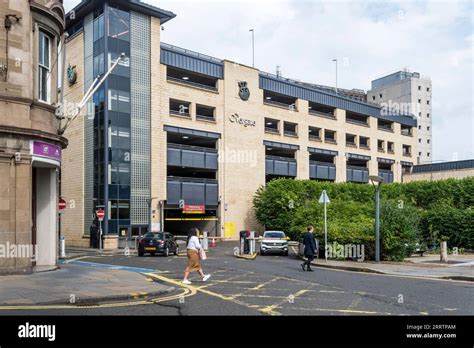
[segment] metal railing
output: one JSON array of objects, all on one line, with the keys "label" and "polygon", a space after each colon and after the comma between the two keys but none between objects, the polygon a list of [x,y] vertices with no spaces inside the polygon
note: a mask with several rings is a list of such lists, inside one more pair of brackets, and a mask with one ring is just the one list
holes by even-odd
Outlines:
[{"label": "metal railing", "polygon": [[267,127],[265,127],[265,132],[270,133],[276,134],[280,134],[280,133],[279,129],[275,128]]},{"label": "metal railing", "polygon": [[176,110],[170,109],[170,114],[173,115],[187,117],[191,117],[191,114],[188,112],[182,112],[178,110]]},{"label": "metal railing", "polygon": [[179,52],[190,55],[195,57],[204,59],[212,61],[216,63],[222,64],[223,62],[222,60],[208,55],[203,54],[187,49],[186,49],[166,43],[162,42],[161,41],[160,46],[166,49],[166,48]]},{"label": "metal railing", "polygon": [[167,76],[167,80],[175,82],[182,84],[189,85],[194,87],[206,89],[212,91],[218,91],[218,88],[214,86],[211,86],[187,80],[185,80],[178,78]]},{"label": "metal railing", "polygon": [[271,100],[264,99],[264,103],[265,105],[274,106],[278,107],[285,108],[292,111],[298,111],[297,107],[295,106],[291,106],[294,104],[288,104]]},{"label": "metal railing", "polygon": [[214,121],[215,121],[215,117],[211,116],[200,115],[198,114],[197,113],[196,118],[197,120]]}]

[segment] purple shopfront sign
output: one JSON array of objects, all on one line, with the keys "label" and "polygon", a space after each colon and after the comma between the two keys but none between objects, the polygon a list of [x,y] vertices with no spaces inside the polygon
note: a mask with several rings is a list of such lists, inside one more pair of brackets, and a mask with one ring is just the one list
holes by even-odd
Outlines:
[{"label": "purple shopfront sign", "polygon": [[51,144],[39,141],[33,141],[32,144],[32,154],[38,156],[59,161],[61,161],[61,147],[56,145]]}]

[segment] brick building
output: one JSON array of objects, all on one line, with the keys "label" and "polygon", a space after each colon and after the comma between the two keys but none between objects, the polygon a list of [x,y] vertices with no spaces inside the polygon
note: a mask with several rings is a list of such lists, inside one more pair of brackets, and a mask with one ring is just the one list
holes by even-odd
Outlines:
[{"label": "brick building", "polygon": [[382,175],[386,182],[401,181],[402,172],[413,166],[417,123],[411,115],[395,114],[376,105],[348,97],[323,88],[271,75],[251,67],[212,57],[160,42],[161,25],[172,19],[175,14],[138,1],[115,1],[83,1],[73,10],[74,18],[68,17],[67,65],[76,66],[77,83],[67,88],[66,95],[71,102],[77,101],[88,88],[97,74],[102,74],[122,52],[128,57],[112,73],[79,120],[65,133],[71,144],[64,153],[63,170],[63,196],[75,202],[75,209],[68,209],[64,216],[63,230],[70,245],[89,245],[88,234],[97,207],[104,207],[106,212],[104,224],[105,244],[108,249],[123,246],[126,239],[142,234],[149,229],[185,234],[190,226],[197,226],[213,235],[237,239],[238,231],[244,228],[261,230],[253,216],[252,199],[256,190],[270,180],[280,177],[366,183],[370,174]]}]

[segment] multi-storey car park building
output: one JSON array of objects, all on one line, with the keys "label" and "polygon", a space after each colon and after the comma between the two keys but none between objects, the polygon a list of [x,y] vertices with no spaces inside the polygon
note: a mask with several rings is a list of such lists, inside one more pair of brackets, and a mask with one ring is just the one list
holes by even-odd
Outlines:
[{"label": "multi-storey car park building", "polygon": [[418,131],[416,139],[415,155],[417,159],[417,164],[428,164],[432,162],[433,155],[432,146],[432,83],[429,77],[422,76],[417,72],[411,72],[406,69],[379,78],[371,82],[371,89],[367,93],[367,101],[373,102],[401,109],[418,117]]},{"label": "multi-storey car park building", "polygon": [[106,248],[115,248],[123,238],[141,234],[150,227],[155,230],[162,229],[178,234],[186,233],[190,226],[196,226],[212,235],[236,238],[239,230],[246,228],[262,230],[253,217],[252,199],[256,190],[270,180],[277,177],[367,183],[369,174],[382,175],[386,182],[400,181],[402,173],[414,165],[417,122],[411,116],[384,114],[379,106],[342,96],[330,91],[268,74],[251,67],[201,54],[160,42],[160,26],[174,17],[173,13],[136,1],[90,1],[82,1],[74,10],[74,17],[67,20],[69,39],[67,46],[67,65],[75,67],[77,82],[66,89],[66,98],[69,102],[78,100],[88,88],[95,75],[103,73],[123,51],[129,58],[120,64],[97,93],[82,117],[76,120],[66,134],[71,144],[64,153],[62,174],[63,196],[76,205],[64,213],[62,231],[70,245],[88,244],[89,227],[93,221],[93,212],[99,206],[104,206],[106,211],[104,226]]}]

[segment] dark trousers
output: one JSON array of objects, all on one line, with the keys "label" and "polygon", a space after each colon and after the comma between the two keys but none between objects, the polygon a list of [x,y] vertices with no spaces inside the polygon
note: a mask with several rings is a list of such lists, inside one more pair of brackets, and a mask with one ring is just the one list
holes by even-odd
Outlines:
[{"label": "dark trousers", "polygon": [[314,259],[314,255],[306,255],[304,256],[308,259],[302,264],[304,265],[308,268],[306,269],[311,269],[311,263]]}]

